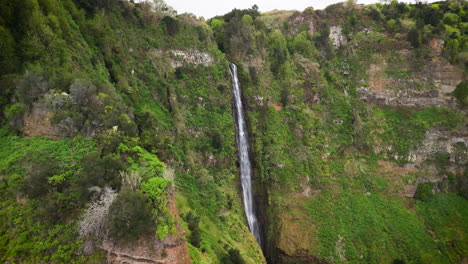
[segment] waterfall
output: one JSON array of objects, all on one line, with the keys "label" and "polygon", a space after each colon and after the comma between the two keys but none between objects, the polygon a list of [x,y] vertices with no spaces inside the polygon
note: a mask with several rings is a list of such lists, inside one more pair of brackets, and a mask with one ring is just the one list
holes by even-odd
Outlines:
[{"label": "waterfall", "polygon": [[252,189],[252,167],[249,155],[249,143],[248,134],[244,117],[241,97],[240,86],[237,76],[237,68],[235,64],[231,64],[230,67],[232,79],[235,108],[236,128],[236,138],[238,147],[242,193],[244,207],[250,231],[255,237],[261,247],[261,241],[259,225],[254,209]]}]

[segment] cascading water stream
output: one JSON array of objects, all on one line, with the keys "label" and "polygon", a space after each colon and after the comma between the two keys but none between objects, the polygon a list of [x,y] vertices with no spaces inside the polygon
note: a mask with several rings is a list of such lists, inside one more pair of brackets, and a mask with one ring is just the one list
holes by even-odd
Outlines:
[{"label": "cascading water stream", "polygon": [[240,85],[237,76],[237,68],[235,64],[231,64],[230,67],[232,79],[236,115],[235,113],[236,123],[236,136],[239,155],[240,171],[242,190],[243,202],[246,215],[250,231],[255,237],[260,246],[262,245],[261,240],[259,225],[254,209],[252,189],[252,167],[249,155],[249,143],[248,134],[245,121],[244,119],[242,102],[241,98]]}]

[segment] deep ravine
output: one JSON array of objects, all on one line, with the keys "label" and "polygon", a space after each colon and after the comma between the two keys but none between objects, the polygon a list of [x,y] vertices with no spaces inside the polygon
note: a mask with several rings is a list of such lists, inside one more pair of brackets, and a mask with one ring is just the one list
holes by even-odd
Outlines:
[{"label": "deep ravine", "polygon": [[230,68],[232,79],[234,99],[235,109],[236,137],[239,155],[240,173],[242,189],[242,195],[245,213],[246,215],[250,231],[255,237],[261,247],[262,243],[259,224],[255,212],[252,188],[252,166],[249,154],[249,138],[243,111],[243,107],[241,97],[240,84],[237,75],[237,66],[231,63]]}]

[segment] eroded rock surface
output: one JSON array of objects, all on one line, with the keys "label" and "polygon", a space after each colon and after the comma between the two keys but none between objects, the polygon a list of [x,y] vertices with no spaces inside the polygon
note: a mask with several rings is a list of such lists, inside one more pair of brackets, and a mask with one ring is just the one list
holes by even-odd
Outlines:
[{"label": "eroded rock surface", "polygon": [[339,25],[335,26],[331,26],[330,29],[329,38],[332,42],[333,46],[336,48],[338,48],[347,43],[346,39],[347,38],[343,35],[341,26]]},{"label": "eroded rock surface", "polygon": [[[369,87],[361,87],[357,89],[358,94],[362,100],[372,103],[384,105],[427,107],[433,106],[440,107],[448,107],[452,108],[456,107],[456,100],[451,94],[456,88],[458,84],[463,81],[464,77],[462,70],[452,65],[445,59],[437,55],[433,57],[429,63],[425,65],[423,69],[417,72],[413,72],[406,78],[389,77],[386,72],[386,68],[390,63],[384,60],[383,62],[371,64],[368,70],[369,80],[368,79]],[[406,60],[410,60],[409,55],[410,51],[406,50],[402,50],[398,53]],[[440,43],[434,43],[434,49],[440,50]]]},{"label": "eroded rock surface", "polygon": [[461,167],[468,162],[468,135],[466,130],[454,132],[445,129],[441,130],[433,129],[426,132],[426,137],[421,144],[410,152],[409,159],[412,162],[413,166],[418,166],[428,159],[432,158],[435,155],[442,153],[448,154],[448,158],[447,162],[454,165],[454,167]]},{"label": "eroded rock surface", "polygon": [[181,67],[188,64],[208,66],[213,63],[214,59],[210,54],[206,52],[193,49],[186,50],[155,50],[151,52],[158,57],[167,57],[170,61],[170,65],[174,68]]}]

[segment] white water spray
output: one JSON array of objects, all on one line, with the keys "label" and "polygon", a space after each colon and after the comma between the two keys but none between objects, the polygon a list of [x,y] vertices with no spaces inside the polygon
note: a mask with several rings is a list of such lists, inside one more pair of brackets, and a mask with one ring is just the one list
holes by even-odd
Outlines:
[{"label": "white water spray", "polygon": [[231,64],[230,67],[233,86],[233,92],[235,101],[236,119],[236,136],[239,154],[240,172],[242,188],[243,202],[246,215],[250,231],[255,237],[260,246],[262,245],[261,240],[259,226],[254,210],[252,187],[252,167],[249,155],[249,144],[248,135],[243,113],[243,108],[241,98],[240,85],[237,76],[237,68],[235,64]]}]

